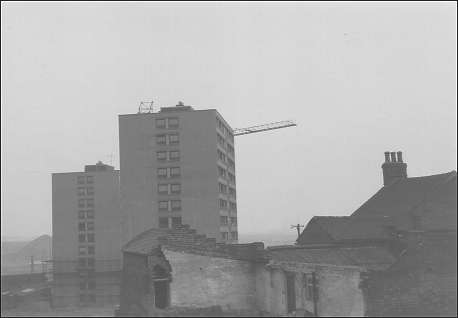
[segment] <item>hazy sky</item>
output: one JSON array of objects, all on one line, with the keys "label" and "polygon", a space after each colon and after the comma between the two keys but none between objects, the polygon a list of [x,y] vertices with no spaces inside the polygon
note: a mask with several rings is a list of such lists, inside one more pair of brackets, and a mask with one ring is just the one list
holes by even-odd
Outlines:
[{"label": "hazy sky", "polygon": [[394,5],[328,4],[195,4],[179,5],[144,3],[87,4],[82,3],[20,4],[2,2],[2,236],[34,236],[51,232],[51,172],[82,171],[84,164],[93,164],[99,160],[110,162],[110,154],[114,153],[113,164],[119,169],[118,138],[118,114],[136,113],[139,101],[153,99],[156,106],[171,106],[181,100],[197,109],[216,108],[234,128],[287,119],[297,120],[298,127],[236,137],[236,167],[240,238],[245,233],[291,233],[290,225],[299,222],[304,225],[313,215],[349,215],[382,186],[381,166],[385,151],[403,151],[410,177],[447,172],[456,169],[456,57],[456,3],[431,3]]}]

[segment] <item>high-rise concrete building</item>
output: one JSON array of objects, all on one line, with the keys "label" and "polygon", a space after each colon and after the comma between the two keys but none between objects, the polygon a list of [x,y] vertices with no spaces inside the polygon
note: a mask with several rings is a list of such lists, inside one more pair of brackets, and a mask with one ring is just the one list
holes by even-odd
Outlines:
[{"label": "high-rise concrete building", "polygon": [[195,110],[191,107],[179,104],[175,107],[163,107],[157,112],[119,115],[121,213],[123,217],[123,241],[126,242],[136,235],[152,227],[170,228],[178,224],[188,224],[199,233],[215,239],[219,242],[236,243],[238,239],[234,145],[234,136],[232,128],[215,109]]},{"label": "high-rise concrete building", "polygon": [[121,251],[119,197],[119,172],[112,167],[99,162],[95,165],[87,165],[84,172],[56,173],[52,174],[52,250],[53,270],[52,303],[54,307],[73,305],[95,305],[114,304],[119,301],[119,286],[121,263]]}]

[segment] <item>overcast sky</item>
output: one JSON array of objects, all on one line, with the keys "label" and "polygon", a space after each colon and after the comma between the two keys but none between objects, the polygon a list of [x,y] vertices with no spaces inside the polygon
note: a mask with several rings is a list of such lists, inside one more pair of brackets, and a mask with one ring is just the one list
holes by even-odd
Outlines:
[{"label": "overcast sky", "polygon": [[383,151],[403,151],[410,177],[456,171],[456,66],[456,3],[388,5],[334,4],[219,4],[178,5],[145,3],[87,4],[15,4],[2,2],[2,236],[35,236],[51,232],[51,172],[82,171],[84,164],[93,164],[99,160],[110,163],[110,155],[114,153],[113,164],[119,169],[118,136],[118,114],[135,113],[140,101],[153,99],[156,106],[171,106],[181,100],[197,109],[216,108],[233,128],[289,119],[297,121],[298,127],[236,137],[236,171],[238,196],[239,236],[249,233],[291,233],[290,224],[305,223],[314,215],[349,215],[382,186]]}]

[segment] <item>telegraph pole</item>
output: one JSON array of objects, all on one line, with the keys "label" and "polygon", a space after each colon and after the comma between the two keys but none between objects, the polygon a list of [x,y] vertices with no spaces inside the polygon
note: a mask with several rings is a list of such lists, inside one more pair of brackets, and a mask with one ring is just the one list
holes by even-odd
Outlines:
[{"label": "telegraph pole", "polygon": [[303,225],[298,224],[296,225],[291,225],[291,229],[296,229],[297,231],[298,237],[299,239],[300,233],[300,228],[305,226]]}]

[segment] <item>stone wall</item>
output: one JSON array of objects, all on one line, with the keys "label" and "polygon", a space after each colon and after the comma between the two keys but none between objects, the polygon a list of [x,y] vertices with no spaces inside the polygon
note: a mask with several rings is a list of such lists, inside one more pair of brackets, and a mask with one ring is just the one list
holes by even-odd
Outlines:
[{"label": "stone wall", "polygon": [[287,305],[286,272],[294,273],[296,304],[296,312],[301,315],[309,314],[314,312],[314,304],[312,299],[307,299],[305,287],[304,274],[310,274],[315,271],[318,284],[317,310],[318,316],[364,316],[364,302],[362,290],[359,287],[360,277],[360,273],[359,269],[353,268],[343,268],[306,265],[296,266],[290,264],[280,268],[267,268],[262,265],[258,265],[256,271],[256,281],[257,305],[260,310],[266,313],[279,316],[288,314]]},{"label": "stone wall", "polygon": [[255,267],[253,263],[246,261],[207,255],[201,255],[169,250],[164,247],[163,251],[166,258],[170,264],[172,269],[172,281],[170,286],[171,294],[171,305],[182,307],[199,307],[220,306],[225,311],[239,309],[254,310],[256,305],[255,292]]}]

